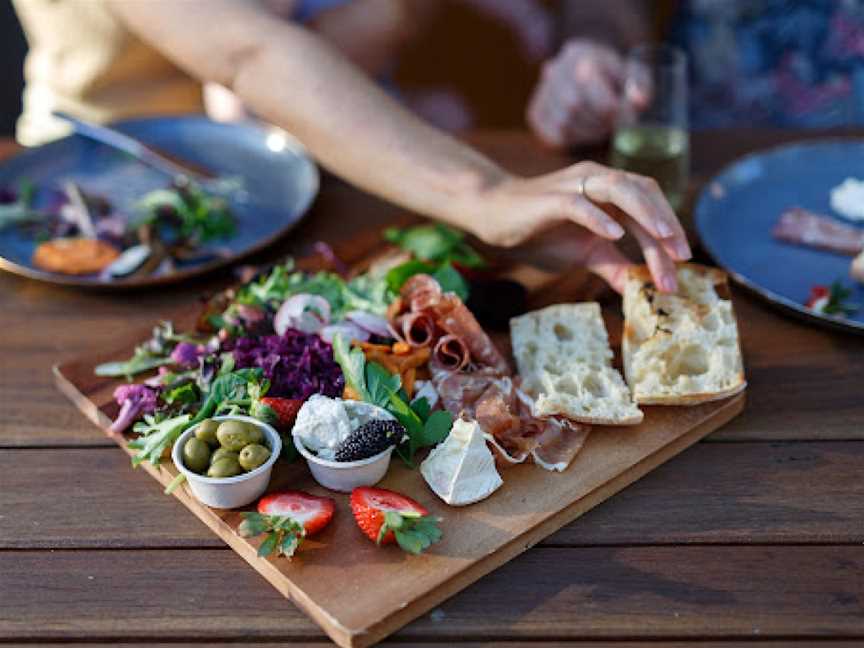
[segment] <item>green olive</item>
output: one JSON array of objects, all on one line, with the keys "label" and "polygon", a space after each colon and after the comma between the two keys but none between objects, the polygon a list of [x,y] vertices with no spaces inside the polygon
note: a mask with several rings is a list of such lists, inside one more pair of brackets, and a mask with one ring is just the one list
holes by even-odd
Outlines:
[{"label": "green olive", "polygon": [[264,433],[262,429],[257,425],[253,423],[246,423],[247,430],[250,436],[249,444],[258,444],[260,445],[264,443]]},{"label": "green olive", "polygon": [[211,446],[216,447],[220,444],[216,436],[216,431],[220,423],[212,419],[206,419],[199,424],[195,431],[195,437],[198,439],[207,443]]},{"label": "green olive", "polygon": [[196,473],[203,473],[207,468],[210,462],[210,457],[211,451],[208,444],[196,437],[190,437],[183,446],[183,461],[186,467]]},{"label": "green olive", "polygon": [[253,437],[249,430],[249,427],[241,421],[229,420],[220,423],[216,433],[217,438],[222,447],[232,451],[238,452],[245,446],[254,442]]},{"label": "green olive", "polygon": [[228,457],[238,460],[239,456],[237,452],[235,451],[228,450],[222,447],[220,447],[214,451],[210,459],[210,465],[212,465],[221,459]]},{"label": "green olive", "polygon": [[270,458],[270,450],[264,446],[259,444],[249,444],[240,451],[239,458],[239,464],[247,471],[251,471],[265,463]]},{"label": "green olive", "polygon": [[241,474],[243,471],[236,458],[226,456],[213,463],[207,472],[207,477],[218,478],[225,478],[235,476]]}]

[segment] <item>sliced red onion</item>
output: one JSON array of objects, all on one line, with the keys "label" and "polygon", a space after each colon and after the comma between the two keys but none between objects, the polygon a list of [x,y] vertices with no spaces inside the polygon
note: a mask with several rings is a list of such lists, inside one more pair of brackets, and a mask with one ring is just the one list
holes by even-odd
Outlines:
[{"label": "sliced red onion", "polygon": [[309,334],[318,333],[330,320],[331,309],[328,301],[319,295],[307,294],[299,294],[291,297],[283,303],[277,312],[274,319],[274,329],[278,335],[282,335],[290,328]]},{"label": "sliced red onion", "polygon": [[358,310],[351,310],[346,315],[346,319],[356,325],[372,334],[384,337],[391,337],[387,319],[383,317],[364,311]]},{"label": "sliced red onion", "polygon": [[342,335],[345,340],[349,343],[353,340],[366,341],[371,337],[371,333],[348,321],[344,321],[340,323],[326,326],[320,330],[319,335],[325,341],[332,344],[334,338],[337,334]]}]

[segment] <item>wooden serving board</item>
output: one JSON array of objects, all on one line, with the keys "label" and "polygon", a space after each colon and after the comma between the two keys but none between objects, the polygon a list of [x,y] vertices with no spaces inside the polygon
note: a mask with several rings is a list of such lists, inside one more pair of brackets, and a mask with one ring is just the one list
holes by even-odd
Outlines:
[{"label": "wooden serving board", "polygon": [[[334,497],[337,511],[333,521],[320,535],[306,541],[294,560],[256,557],[259,540],[242,538],[235,532],[241,520],[240,512],[213,510],[197,502],[184,485],[173,494],[277,589],[315,620],[339,646],[364,647],[379,641],[570,522],[736,416],[744,408],[744,393],[726,400],[693,407],[646,407],[644,423],[634,427],[595,427],[581,452],[564,473],[552,473],[528,463],[503,470],[504,485],[489,499],[466,508],[449,508],[430,491],[417,470],[409,470],[396,459],[381,486],[412,496],[442,518],[443,540],[421,556],[410,556],[395,547],[378,548],[356,529],[347,496],[326,491],[314,482],[305,464],[277,462],[269,490],[291,488]],[[106,431],[118,409],[111,396],[117,380],[95,377],[94,367],[101,362],[129,358],[133,344],[123,350],[54,366],[57,385],[87,417]],[[169,460],[160,466],[140,465],[164,486],[177,474]],[[131,455],[126,437],[111,436]],[[613,342],[617,331],[609,327]]]}]

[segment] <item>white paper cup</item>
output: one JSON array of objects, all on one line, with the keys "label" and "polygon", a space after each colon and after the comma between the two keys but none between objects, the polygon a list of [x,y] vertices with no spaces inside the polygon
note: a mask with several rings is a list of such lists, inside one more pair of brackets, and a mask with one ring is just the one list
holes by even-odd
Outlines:
[{"label": "white paper cup", "polygon": [[[313,476],[318,483],[328,489],[340,492],[351,492],[354,488],[373,485],[382,480],[388,469],[393,451],[396,447],[392,446],[375,456],[352,462],[340,462],[323,459],[309,451],[298,436],[293,436],[294,444],[300,454],[305,458]],[[395,420],[394,416],[382,408],[366,403],[346,400],[345,405],[351,415],[356,416],[361,413],[366,417],[389,420]]]},{"label": "white paper cup", "polygon": [[259,467],[249,472],[226,478],[211,478],[191,471],[183,465],[182,454],[183,448],[188,439],[193,436],[197,426],[185,431],[174,444],[172,451],[172,459],[177,469],[185,476],[193,495],[202,503],[213,508],[228,509],[248,505],[263,494],[269,483],[273,466],[281,453],[282,443],[280,435],[269,425],[252,417],[236,415],[211,417],[214,421],[236,420],[255,425],[261,429],[265,436],[265,441],[271,452],[269,459]]}]

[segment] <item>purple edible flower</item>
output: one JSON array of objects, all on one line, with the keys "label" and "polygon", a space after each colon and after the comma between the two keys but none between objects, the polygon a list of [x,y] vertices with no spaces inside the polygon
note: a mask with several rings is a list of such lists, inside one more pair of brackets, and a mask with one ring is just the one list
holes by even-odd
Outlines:
[{"label": "purple edible flower", "polygon": [[237,368],[258,367],[263,368],[264,376],[272,382],[267,395],[305,400],[316,393],[334,397],[341,396],[344,386],[344,379],[341,369],[334,359],[331,345],[323,341],[318,335],[305,333],[289,328],[282,336],[276,335],[238,338],[234,342],[233,354]]},{"label": "purple edible flower", "polygon": [[170,357],[173,362],[184,369],[192,369],[197,367],[199,363],[198,358],[205,353],[204,348],[189,342],[181,342],[176,345],[171,354]]},{"label": "purple edible flower", "polygon": [[146,413],[151,413],[156,409],[157,401],[157,393],[143,384],[125,384],[116,388],[114,392],[114,398],[121,407],[118,416],[109,428],[112,433],[119,433],[125,431],[137,418]]}]

